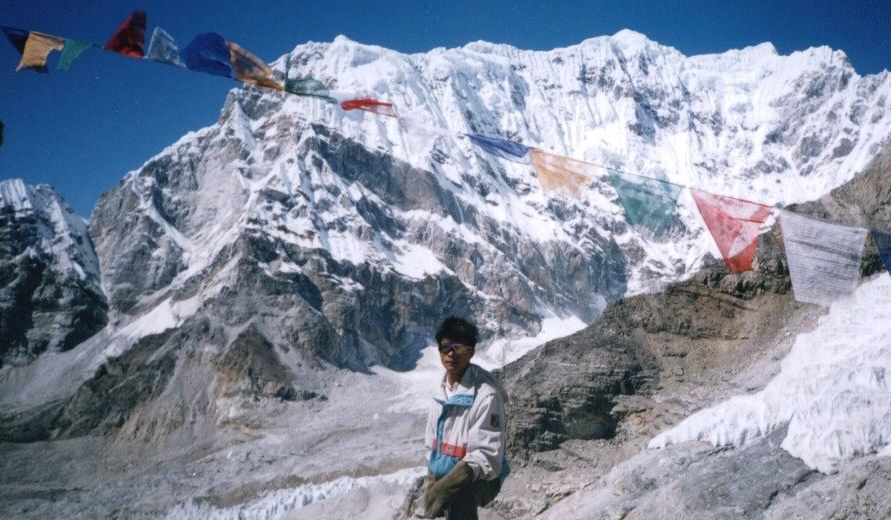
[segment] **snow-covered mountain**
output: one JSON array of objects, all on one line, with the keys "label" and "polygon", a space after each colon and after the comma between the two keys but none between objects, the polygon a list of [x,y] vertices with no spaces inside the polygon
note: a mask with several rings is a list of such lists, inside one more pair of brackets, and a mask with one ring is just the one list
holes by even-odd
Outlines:
[{"label": "snow-covered mountain", "polygon": [[51,187],[44,185],[30,187],[15,179],[0,182],[0,367],[7,364],[18,365],[27,364],[42,352],[70,350],[106,325],[106,305],[99,283],[99,265],[92,246],[86,225]]},{"label": "snow-covered mountain", "polygon": [[[485,155],[465,140],[430,133],[389,118],[342,110],[318,100],[252,89],[232,92],[216,125],[186,136],[133,173],[98,203],[91,228],[103,266],[103,280],[113,311],[133,317],[167,304],[182,321],[184,301],[206,302],[225,287],[245,286],[231,281],[248,264],[256,271],[254,284],[266,280],[297,294],[305,327],[315,330],[310,341],[323,359],[346,366],[405,362],[406,350],[425,343],[431,317],[462,309],[480,317],[488,336],[534,335],[549,315],[592,322],[607,300],[646,289],[650,280],[683,278],[713,246],[685,195],[672,235],[663,241],[647,240],[626,225],[613,188],[601,179],[579,201],[542,193],[529,166],[503,162]],[[771,204],[814,199],[853,176],[888,137],[891,123],[885,101],[891,90],[888,74],[858,77],[841,52],[820,48],[780,57],[769,44],[718,55],[687,58],[636,33],[625,31],[565,49],[537,53],[483,43],[411,56],[338,38],[332,44],[302,44],[290,53],[291,77],[310,74],[337,89],[386,99],[428,127],[505,136],[550,151]],[[350,310],[375,307],[375,321]]]},{"label": "snow-covered mountain", "polygon": [[[0,368],[0,436],[9,441],[51,440],[75,467],[50,476],[27,464],[43,443],[14,445],[8,453],[10,479],[54,482],[57,487],[80,487],[77,452],[102,451],[113,438],[122,464],[94,475],[110,486],[71,492],[82,516],[111,515],[117,506],[132,515],[233,516],[256,510],[271,518],[340,489],[366,488],[364,477],[387,474],[380,485],[402,484],[414,477],[424,382],[435,377],[437,367],[427,346],[437,320],[449,313],[473,315],[486,337],[480,357],[492,367],[514,360],[543,339],[568,334],[598,319],[608,303],[695,275],[717,252],[686,192],[667,237],[655,238],[627,225],[615,191],[604,176],[578,199],[542,191],[530,166],[491,158],[459,135],[466,131],[501,136],[558,154],[776,205],[813,200],[848,181],[884,147],[891,135],[890,74],[859,77],[841,52],[820,47],[780,57],[770,43],[717,55],[688,57],[628,30],[542,53],[481,42],[411,56],[337,37],[334,42],[302,44],[272,65],[280,71],[290,62],[289,77],[313,76],[335,89],[394,102],[404,120],[342,110],[323,101],[252,88],[230,92],[217,123],[187,135],[129,174],[97,203],[77,264],[94,288],[100,275],[109,324],[74,348],[26,359],[28,366]],[[536,449],[556,449],[564,441],[623,431],[605,391],[655,392],[680,355],[666,354],[657,377],[647,356],[627,360],[616,350],[622,370],[584,381],[584,389],[557,393],[542,407],[530,396],[530,434]],[[737,305],[695,307],[693,297],[681,319],[665,317],[664,329],[649,331],[645,320],[627,333],[689,334],[684,323],[724,319]],[[143,464],[136,452],[151,450],[157,464],[124,484],[115,477]],[[780,311],[793,305],[782,281],[767,291],[783,301]],[[684,413],[716,396],[708,393],[672,411]],[[537,426],[568,416],[576,423],[549,430]],[[577,376],[587,378],[590,360],[579,354]],[[139,505],[124,505],[135,490],[148,490]],[[92,241],[99,268],[84,267],[90,255]],[[545,359],[551,346],[519,364]],[[57,511],[37,499],[37,514]],[[782,278],[782,260],[769,266]],[[33,191],[19,182],[11,193]]]}]

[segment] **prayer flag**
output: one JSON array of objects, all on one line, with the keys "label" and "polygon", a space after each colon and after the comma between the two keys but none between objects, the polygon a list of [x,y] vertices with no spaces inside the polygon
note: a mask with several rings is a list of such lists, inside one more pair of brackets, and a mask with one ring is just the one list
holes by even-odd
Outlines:
[{"label": "prayer flag", "polygon": [[190,69],[233,78],[229,49],[224,38],[216,33],[206,33],[196,37],[186,48],[183,53],[186,66]]},{"label": "prayer flag", "polygon": [[64,47],[61,54],[57,68],[60,70],[67,71],[70,67],[71,63],[76,59],[88,48],[93,45],[89,43],[66,39],[64,43]]},{"label": "prayer flag", "polygon": [[783,210],[780,220],[786,254],[795,298],[799,301],[828,306],[835,300],[850,295],[856,289],[860,274],[860,264],[867,229],[838,225],[807,217]]},{"label": "prayer flag", "polygon": [[451,138],[455,135],[443,129],[428,125],[425,121],[430,121],[431,116],[419,108],[410,113],[399,117],[400,135],[405,153],[405,157],[408,162],[415,158],[427,156],[437,141],[442,138]]},{"label": "prayer flag", "polygon": [[308,96],[320,98],[328,102],[336,104],[337,100],[330,96],[328,90],[322,82],[311,78],[293,79],[285,78],[284,91],[291,94],[302,96]]},{"label": "prayer flag", "polygon": [[25,44],[21,60],[16,70],[33,69],[39,72],[48,72],[46,63],[49,53],[55,50],[62,50],[64,47],[64,40],[58,37],[37,32],[31,31]]},{"label": "prayer flag", "polygon": [[389,102],[385,102],[369,98],[360,98],[343,101],[339,104],[343,110],[348,111],[357,109],[370,112],[381,115],[393,117],[397,117],[394,105]]},{"label": "prayer flag", "polygon": [[536,173],[543,190],[547,192],[561,189],[565,190],[577,199],[586,188],[603,170],[600,166],[569,158],[548,153],[541,150],[534,149],[530,152],[531,162]]},{"label": "prayer flag", "polygon": [[330,103],[337,104],[338,102],[335,98],[331,97],[327,88],[323,83],[310,77],[294,79],[290,79],[288,76],[290,69],[290,54],[286,59],[284,75],[284,91],[294,95],[315,97],[322,99]]},{"label": "prayer flag", "polygon": [[29,31],[5,26],[1,26],[2,30],[12,45],[16,48],[20,55],[24,53],[24,47],[29,35]]},{"label": "prayer flag", "polygon": [[885,266],[887,271],[891,274],[891,234],[872,229],[872,235],[882,261]]},{"label": "prayer flag", "polygon": [[140,59],[144,56],[144,42],[146,23],[146,13],[142,11],[133,11],[112,36],[105,45],[104,49],[114,52],[133,58]]},{"label": "prayer flag", "polygon": [[721,253],[726,265],[731,273],[740,273],[752,269],[753,258],[756,250],[756,241],[760,227],[771,213],[771,207],[741,199],[714,194],[696,189],[691,189],[694,200]]},{"label": "prayer flag", "polygon": [[259,58],[233,42],[227,41],[230,52],[230,60],[236,79],[250,85],[269,88],[280,91],[284,90],[282,84],[275,79],[273,70]]},{"label": "prayer flag", "polygon": [[651,231],[654,235],[659,236],[667,230],[676,212],[676,201],[683,187],[667,181],[624,172],[609,170],[609,177],[618,195],[620,202],[624,208],[627,222],[633,226],[641,226]]},{"label": "prayer flag", "polygon": [[178,48],[173,38],[165,30],[160,27],[156,27],[153,32],[147,53],[146,52],[145,59],[156,61],[184,68],[186,67],[180,56]]},{"label": "prayer flag", "polygon": [[527,155],[531,148],[516,142],[504,139],[478,134],[465,134],[473,143],[482,148],[491,155],[511,161],[528,164],[529,162]]}]

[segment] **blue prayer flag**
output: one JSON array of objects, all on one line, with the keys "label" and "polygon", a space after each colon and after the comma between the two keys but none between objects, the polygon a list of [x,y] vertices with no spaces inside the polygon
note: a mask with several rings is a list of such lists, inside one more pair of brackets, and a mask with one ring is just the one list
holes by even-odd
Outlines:
[{"label": "blue prayer flag", "polygon": [[24,53],[24,47],[29,35],[29,31],[6,26],[2,26],[1,28],[10,42],[18,51],[20,55]]},{"label": "blue prayer flag", "polygon": [[472,142],[482,148],[487,152],[497,157],[516,162],[528,163],[527,155],[531,148],[516,142],[498,138],[477,134],[465,134]]},{"label": "blue prayer flag", "polygon": [[232,78],[233,74],[230,62],[230,50],[223,37],[215,33],[206,33],[196,37],[186,48],[183,53],[185,64],[188,69],[200,71]]},{"label": "blue prayer flag", "polygon": [[875,230],[871,230],[872,236],[878,250],[881,259],[885,266],[887,271],[891,274],[891,234]]}]

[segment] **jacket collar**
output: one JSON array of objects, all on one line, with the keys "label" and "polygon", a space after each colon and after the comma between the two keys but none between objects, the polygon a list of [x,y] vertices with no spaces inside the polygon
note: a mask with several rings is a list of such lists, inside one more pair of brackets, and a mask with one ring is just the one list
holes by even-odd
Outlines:
[{"label": "jacket collar", "polygon": [[463,375],[455,390],[451,392],[452,397],[445,401],[444,388],[447,385],[446,374],[444,373],[436,395],[434,399],[440,403],[461,406],[471,406],[475,397],[478,367],[474,364],[470,364]]}]

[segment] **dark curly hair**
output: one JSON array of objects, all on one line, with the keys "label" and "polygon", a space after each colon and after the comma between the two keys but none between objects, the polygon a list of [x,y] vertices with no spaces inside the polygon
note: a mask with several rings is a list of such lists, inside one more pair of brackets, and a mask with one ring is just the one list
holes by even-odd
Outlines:
[{"label": "dark curly hair", "polygon": [[479,336],[479,332],[476,326],[471,322],[463,318],[451,316],[443,320],[440,324],[436,332],[435,339],[440,344],[443,338],[447,338],[453,341],[473,347],[475,347]]}]

